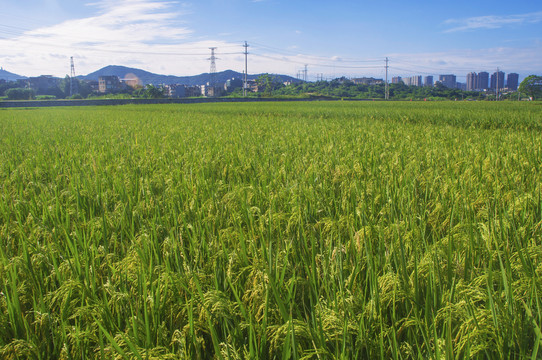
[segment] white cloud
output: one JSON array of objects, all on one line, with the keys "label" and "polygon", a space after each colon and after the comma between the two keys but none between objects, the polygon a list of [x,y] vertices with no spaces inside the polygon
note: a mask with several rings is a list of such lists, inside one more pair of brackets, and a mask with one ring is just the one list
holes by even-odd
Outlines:
[{"label": "white cloud", "polygon": [[[172,75],[190,75],[209,72],[210,47],[217,47],[217,71],[231,69],[241,72],[245,69],[242,43],[233,43],[222,40],[201,40],[183,22],[183,7],[178,2],[153,0],[104,0],[87,5],[95,10],[93,15],[85,18],[74,19],[51,26],[38,28],[8,39],[0,39],[0,46],[3,50],[0,56],[0,64],[9,71],[22,75],[33,76],[48,74],[62,77],[69,72],[70,56],[74,57],[77,74],[87,74],[107,65],[120,65],[136,67],[153,72]],[[278,60],[267,52],[259,56],[251,53],[249,57],[249,73],[261,72],[295,74],[301,63],[305,63],[309,60],[294,55],[282,57]]]},{"label": "white cloud", "polygon": [[445,21],[444,24],[452,26],[452,28],[446,30],[443,32],[448,33],[472,30],[481,29],[496,29],[511,25],[520,25],[528,23],[537,23],[542,22],[542,12],[534,12],[530,13],[517,15],[499,16],[494,15],[474,17],[463,19],[450,19]]},{"label": "white cloud", "polygon": [[536,73],[540,73],[542,66],[542,59],[539,55],[542,51],[540,46],[526,48],[520,48],[502,47],[471,50],[460,49],[441,52],[408,54],[402,53],[390,54],[390,70],[393,76],[398,75],[436,75],[440,74],[453,73],[463,78],[467,73],[472,71],[477,72],[481,71],[494,72],[497,67],[506,72],[515,72],[525,75]]},{"label": "white cloud", "polygon": [[[96,15],[84,18],[69,20],[53,26],[38,28],[9,39],[0,39],[0,46],[3,50],[0,60],[4,67],[24,75],[52,74],[62,76],[69,71],[68,62],[70,56],[74,56],[80,73],[90,72],[109,64],[118,64],[129,65],[137,63],[147,65],[148,69],[158,68],[158,63],[170,63],[175,61],[174,54],[178,54],[185,58],[191,54],[202,54],[210,46],[221,46],[224,42],[189,42],[192,30],[183,25],[180,19],[183,14],[180,3],[151,0],[121,0],[119,1],[102,1],[88,5],[97,9]],[[59,61],[62,57],[66,58],[65,62]]]},{"label": "white cloud", "polygon": [[[175,75],[193,75],[209,71],[210,47],[217,47],[217,71],[230,69],[242,72],[244,68],[243,44],[217,40],[201,41],[183,21],[186,15],[183,5],[177,2],[152,0],[110,0],[88,4],[95,13],[85,18],[69,20],[53,26],[38,28],[7,39],[0,39],[0,64],[7,70],[21,75],[32,76],[50,74],[61,77],[69,73],[70,56],[74,57],[77,74],[87,74],[107,65],[120,65],[137,67],[152,72]],[[436,53],[402,54],[389,54],[392,73],[402,74],[449,73],[465,74],[470,71],[492,70],[499,66],[506,71],[541,73],[542,65],[542,44],[534,42],[531,48],[502,48],[475,50],[458,50]],[[384,77],[384,57],[371,62],[338,56],[328,57],[303,55],[297,54],[297,47],[293,47],[288,51],[258,46],[249,42],[249,73],[277,73],[295,75],[308,63],[309,75],[323,73],[327,76],[369,76]],[[536,16],[531,16],[522,21],[538,21]]]}]

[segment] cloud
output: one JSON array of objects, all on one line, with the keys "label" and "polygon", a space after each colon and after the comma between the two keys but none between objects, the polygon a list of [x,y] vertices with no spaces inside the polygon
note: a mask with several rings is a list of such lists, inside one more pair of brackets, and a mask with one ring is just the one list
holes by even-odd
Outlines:
[{"label": "cloud", "polygon": [[183,13],[169,10],[177,3],[171,2],[161,2],[145,0],[123,0],[119,1],[103,1],[88,5],[96,7],[101,11],[98,15],[81,19],[70,20],[51,27],[42,28],[27,32],[26,36],[38,38],[42,40],[52,39],[56,41],[60,39],[71,46],[76,46],[82,42],[92,42],[106,44],[124,44],[128,42],[156,41],[165,37],[177,40],[186,38],[192,31],[179,25],[176,20]]},{"label": "cloud", "polygon": [[[70,72],[70,56],[74,57],[77,74],[87,74],[107,65],[120,65],[137,67],[152,72],[176,75],[193,75],[209,71],[210,47],[217,47],[217,71],[232,69],[240,72],[244,70],[243,44],[214,39],[202,41],[184,21],[188,15],[183,4],[174,1],[144,0],[104,0],[87,5],[91,11],[89,16],[23,32],[6,39],[0,39],[0,64],[7,70],[21,75],[32,76],[48,74],[62,77]],[[492,70],[499,66],[506,72],[539,73],[542,68],[542,43],[535,41],[532,47],[518,48],[507,47],[477,50],[454,50],[443,52],[408,54],[387,54],[390,58],[390,70],[400,75],[452,73],[465,74],[471,71]],[[334,56],[312,56],[299,54],[297,48],[293,47],[288,51],[250,44],[248,64],[249,73],[277,73],[295,75],[308,64],[309,78],[314,74],[323,73],[330,77],[349,76],[374,76],[382,78],[385,74],[384,57],[372,61]],[[522,20],[534,22],[538,18],[532,16]]]},{"label": "cloud", "polygon": [[542,58],[538,55],[542,50],[539,46],[521,48],[501,47],[472,50],[459,49],[442,52],[415,53],[415,54],[402,53],[390,54],[390,72],[394,75],[434,75],[450,73],[456,74],[459,77],[464,77],[469,72],[473,71],[477,72],[481,71],[494,72],[497,67],[506,72],[515,72],[524,75],[539,73],[542,68]]},{"label": "cloud", "polygon": [[519,25],[542,22],[542,12],[535,12],[531,13],[517,15],[499,16],[494,15],[474,17],[463,19],[449,19],[444,22],[445,25],[449,25],[453,27],[444,31],[446,33],[458,32],[471,30],[484,29],[495,29],[513,25]]},{"label": "cloud", "polygon": [[8,39],[0,39],[0,46],[3,50],[0,60],[6,67],[17,69],[23,63],[34,63],[32,67],[27,66],[17,71],[24,75],[54,74],[61,76],[67,72],[65,63],[59,62],[59,57],[64,56],[67,60],[71,56],[75,57],[81,73],[93,71],[102,66],[110,64],[144,62],[153,67],[160,56],[163,63],[170,63],[172,56],[179,54],[185,57],[195,53],[202,53],[210,46],[220,46],[224,42],[217,42],[210,45],[205,42],[194,43],[189,41],[193,31],[185,26],[181,16],[186,15],[181,4],[171,1],[143,0],[102,1],[86,4],[94,10],[92,16],[70,20],[51,26],[43,27],[28,31]]},{"label": "cloud", "polygon": [[[152,72],[179,75],[190,75],[208,72],[210,67],[208,59],[210,55],[209,47],[217,47],[217,71],[232,69],[241,72],[245,69],[242,43],[236,43],[220,40],[220,36],[214,39],[203,40],[189,28],[183,20],[187,16],[182,5],[173,1],[147,0],[103,0],[87,4],[92,11],[87,17],[65,21],[55,25],[34,29],[8,39],[0,39],[0,64],[12,72],[27,76],[37,76],[43,74],[49,74],[62,77],[69,72],[70,56],[74,57],[77,74],[87,74],[107,65],[120,65],[137,67]],[[300,63],[304,64],[309,60],[294,55],[277,60],[272,57],[259,56],[251,53],[249,60],[249,72],[254,73],[265,72],[295,74]]]}]

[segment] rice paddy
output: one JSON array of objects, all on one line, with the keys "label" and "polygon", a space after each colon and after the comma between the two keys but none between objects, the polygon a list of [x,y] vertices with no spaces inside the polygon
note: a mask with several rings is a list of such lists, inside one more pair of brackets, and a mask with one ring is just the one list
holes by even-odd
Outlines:
[{"label": "rice paddy", "polygon": [[489,358],[536,359],[542,357],[542,105],[534,103],[314,102],[288,103],[208,104],[0,110],[0,359],[296,359],[485,359]]}]

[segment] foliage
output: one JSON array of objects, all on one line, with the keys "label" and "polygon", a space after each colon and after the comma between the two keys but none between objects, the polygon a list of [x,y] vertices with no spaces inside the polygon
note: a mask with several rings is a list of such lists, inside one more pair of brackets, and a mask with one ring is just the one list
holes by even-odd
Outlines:
[{"label": "foliage", "polygon": [[134,96],[137,97],[149,99],[158,99],[163,98],[165,97],[163,88],[156,87],[152,85],[148,85],[144,88],[142,88],[135,91],[133,93]]},{"label": "foliage", "polygon": [[542,269],[542,107],[534,103],[492,102],[337,102],[216,104],[28,109],[0,110],[0,359],[215,359],[342,358],[451,359],[540,358]]},{"label": "foliage", "polygon": [[[329,81],[320,81],[312,83],[299,83],[280,88],[273,92],[273,95],[294,95],[309,94],[313,96],[323,96],[337,98],[378,99],[385,99],[385,84],[373,85],[357,84],[345,78],[340,78]],[[426,87],[408,86],[402,83],[400,84],[389,84],[390,99],[397,100],[440,100],[444,99],[459,100],[470,98],[479,100],[484,99],[484,94],[477,92],[465,92],[458,89],[451,89],[447,88],[441,84],[438,84],[433,87]]]},{"label": "foliage", "polygon": [[56,98],[55,96],[51,95],[39,95],[35,96],[35,99],[38,100],[55,100]]},{"label": "foliage", "polygon": [[70,87],[71,85],[73,94],[71,98],[76,95],[78,95],[82,98],[86,98],[91,95],[93,91],[88,83],[77,78],[71,79],[67,74],[66,77],[60,81],[59,89],[61,90],[63,95],[62,98],[70,98]]},{"label": "foliage", "polygon": [[521,93],[525,94],[533,99],[540,99],[542,96],[542,76],[530,75],[523,80],[520,85],[518,91]]},{"label": "foliage", "polygon": [[135,97],[133,94],[127,93],[110,93],[104,94],[98,93],[94,93],[87,98],[90,99],[94,100],[107,99],[131,99]]},{"label": "foliage", "polygon": [[32,100],[35,96],[35,94],[33,90],[24,88],[11,88],[5,91],[5,95],[6,95],[8,100]]},{"label": "foliage", "polygon": [[0,81],[0,96],[5,96],[5,91],[9,89],[16,88],[24,88],[25,85],[23,81]]},{"label": "foliage", "polygon": [[267,74],[262,74],[255,80],[258,87],[258,93],[264,95],[262,96],[270,97],[275,89],[279,89],[282,85],[277,77]]}]

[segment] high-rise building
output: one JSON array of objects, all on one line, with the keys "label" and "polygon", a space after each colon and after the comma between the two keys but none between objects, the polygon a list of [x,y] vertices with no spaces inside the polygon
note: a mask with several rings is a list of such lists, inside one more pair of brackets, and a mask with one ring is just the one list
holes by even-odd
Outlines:
[{"label": "high-rise building", "polygon": [[492,89],[496,89],[497,87],[497,81],[498,83],[498,88],[501,89],[505,87],[505,83],[504,82],[505,76],[504,72],[500,71],[498,73],[496,72],[491,75],[491,81],[490,88]]},{"label": "high-rise building", "polygon": [[477,82],[478,76],[475,72],[471,72],[467,74],[466,81],[466,90],[469,91],[473,91],[477,89]]},{"label": "high-rise building", "polygon": [[424,85],[427,87],[432,87],[433,85],[433,76],[425,76],[424,81]]},{"label": "high-rise building", "polygon": [[422,76],[413,76],[411,77],[403,78],[403,82],[408,86],[422,86]]},{"label": "high-rise building", "polygon": [[488,89],[489,77],[489,73],[485,72],[479,72],[478,75],[477,79],[477,83],[476,88],[479,90],[486,90]]},{"label": "high-rise building", "polygon": [[392,84],[398,84],[403,82],[402,78],[399,76],[395,76],[397,77],[392,77]]},{"label": "high-rise building", "polygon": [[447,74],[449,75],[439,75],[439,79],[440,83],[441,83],[448,88],[456,88],[456,76],[452,74]]},{"label": "high-rise building", "polygon": [[517,91],[518,87],[519,75],[516,73],[509,73],[507,77],[506,87],[510,90],[513,91]]},{"label": "high-rise building", "polygon": [[420,87],[423,86],[422,80],[422,76],[414,76],[412,77],[411,78],[411,85]]}]

